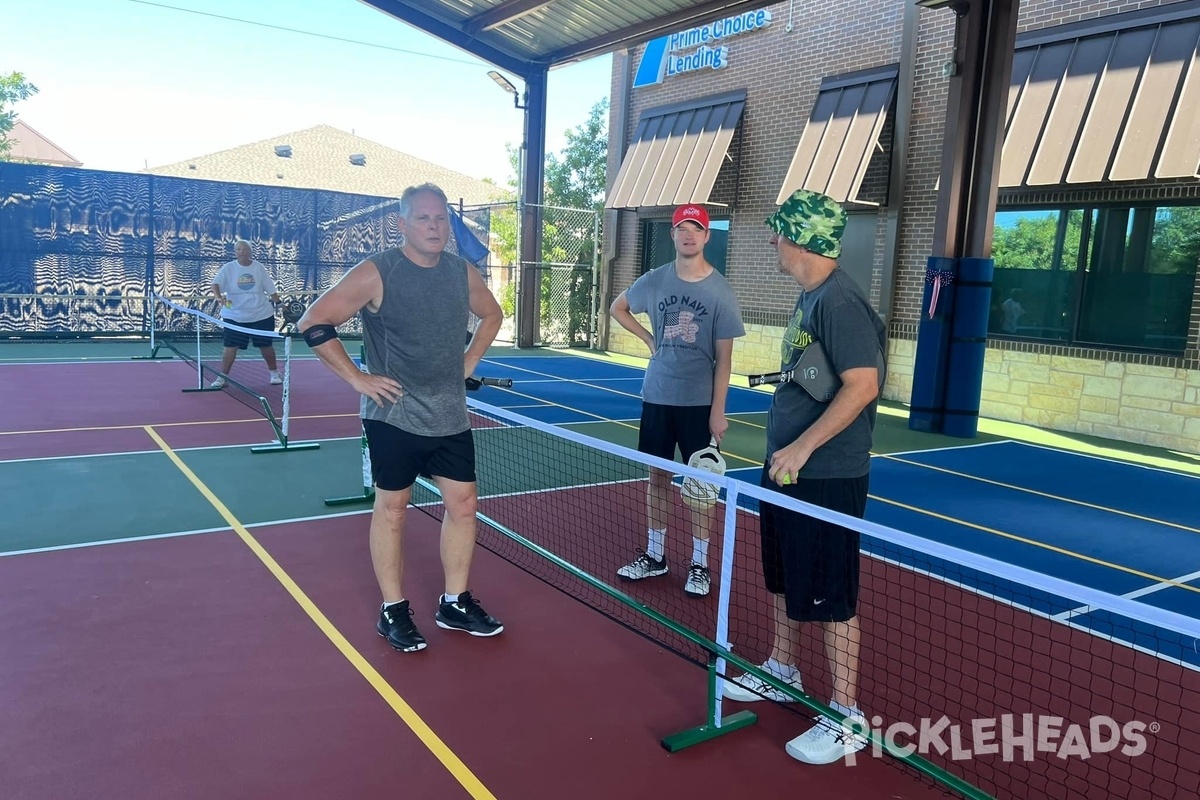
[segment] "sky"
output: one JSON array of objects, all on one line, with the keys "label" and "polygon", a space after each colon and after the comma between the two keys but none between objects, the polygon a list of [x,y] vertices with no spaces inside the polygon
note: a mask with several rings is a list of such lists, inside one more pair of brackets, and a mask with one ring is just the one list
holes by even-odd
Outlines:
[{"label": "sky", "polygon": [[[417,157],[466,174],[504,184],[512,177],[505,146],[521,143],[524,115],[486,73],[495,67],[355,0],[3,0],[3,23],[0,27],[0,74],[21,71],[40,93],[13,106],[19,118],[82,162],[85,168],[132,171],[176,162],[326,123]],[[609,94],[611,59],[605,56],[551,70],[548,81],[547,149],[556,152],[565,144],[564,132],[585,121],[592,106]],[[519,91],[524,86],[516,76],[505,73]]]}]

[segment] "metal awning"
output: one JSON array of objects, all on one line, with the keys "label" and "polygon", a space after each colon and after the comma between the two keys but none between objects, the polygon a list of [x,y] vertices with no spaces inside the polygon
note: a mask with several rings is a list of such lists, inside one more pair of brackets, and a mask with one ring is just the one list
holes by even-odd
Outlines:
[{"label": "metal awning", "polygon": [[858,195],[872,157],[880,147],[880,138],[894,97],[898,72],[895,65],[830,77],[824,79],[776,202],[781,205],[795,190],[802,188],[823,193],[840,202],[864,202]]},{"label": "metal awning", "polygon": [[524,77],[530,72],[607,53],[661,36],[768,6],[772,0],[567,0],[361,0],[363,2],[496,65]]},{"label": "metal awning", "polygon": [[607,200],[606,207],[634,209],[642,207],[671,206],[683,203],[709,203],[712,191],[745,107],[746,91],[734,92],[646,110],[642,115]]},{"label": "metal awning", "polygon": [[1004,188],[1196,177],[1200,163],[1200,10],[1195,3],[1183,3],[1057,28],[1019,38],[1014,58],[999,185]]}]

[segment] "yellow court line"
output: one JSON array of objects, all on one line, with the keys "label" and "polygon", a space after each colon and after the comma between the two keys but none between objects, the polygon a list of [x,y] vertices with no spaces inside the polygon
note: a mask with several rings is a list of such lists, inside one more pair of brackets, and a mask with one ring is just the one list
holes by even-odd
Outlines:
[{"label": "yellow court line", "polygon": [[1056,495],[952,470],[942,467],[926,464],[892,455],[882,454],[882,458],[992,485],[1022,492],[1045,498],[1118,515],[1141,521],[1167,526],[1194,533],[1200,533],[1200,529],[1177,523],[1159,519],[1066,497]]},{"label": "yellow court line", "polygon": [[227,507],[182,460],[157,433],[151,425],[142,427],[175,465],[210,503],[251,550],[275,577],[318,627],[470,795],[477,800],[496,800],[494,796],[458,757],[353,646],[349,642]]},{"label": "yellow court line", "polygon": [[910,511],[984,532],[1054,552],[1162,584],[1176,587],[1199,593],[1200,589],[1177,581],[1099,559],[1043,542],[963,520],[874,495],[867,495],[872,499]]},{"label": "yellow court line", "polygon": [[[46,434],[76,432],[86,432],[120,430],[145,430],[148,426],[140,424],[125,424],[127,425],[101,426],[31,430],[0,431],[0,436],[27,434]],[[266,421],[266,417],[261,416],[253,418],[228,420],[217,420],[155,423],[153,427],[181,427],[207,425],[241,424]],[[344,413],[340,414],[306,415],[290,416],[291,420],[321,419],[351,417],[358,418],[359,414]]]}]

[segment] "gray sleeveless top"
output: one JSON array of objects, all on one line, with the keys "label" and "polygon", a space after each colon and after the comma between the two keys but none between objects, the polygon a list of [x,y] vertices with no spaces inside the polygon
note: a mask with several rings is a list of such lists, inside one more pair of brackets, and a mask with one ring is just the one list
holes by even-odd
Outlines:
[{"label": "gray sleeveless top", "polygon": [[405,392],[398,402],[381,406],[363,395],[360,414],[364,419],[381,420],[410,433],[425,436],[449,436],[470,429],[466,410],[464,375],[464,341],[469,319],[468,263],[453,254],[443,253],[436,267],[422,267],[409,260],[398,247],[369,257],[379,270],[383,285],[383,299],[378,313],[363,308],[361,316],[367,370],[396,379]]}]

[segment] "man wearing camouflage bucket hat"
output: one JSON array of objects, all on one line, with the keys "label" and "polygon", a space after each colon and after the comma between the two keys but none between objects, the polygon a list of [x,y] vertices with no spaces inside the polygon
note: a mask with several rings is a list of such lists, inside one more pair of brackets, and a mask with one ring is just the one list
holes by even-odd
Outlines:
[{"label": "man wearing camouflage bucket hat", "polygon": [[[807,348],[820,345],[842,384],[827,403],[816,399],[802,387],[789,381],[777,387],[768,416],[766,453],[760,484],[802,501],[860,518],[865,514],[874,421],[886,347],[885,326],[858,284],[837,264],[847,220],[843,207],[828,196],[799,189],[766,221],[781,272],[795,280],[801,291],[781,345],[781,371],[795,368]],[[802,685],[797,663],[801,622],[820,622],[834,687],[830,706],[852,721],[845,726],[823,717],[809,730],[788,742],[785,750],[795,759],[812,764],[831,763],[865,748],[866,717],[857,706],[860,632],[857,617],[859,578],[859,533],[823,520],[764,503],[760,513],[763,572],[767,589],[774,595],[774,644],[764,670],[799,689]],[[723,682],[723,695],[732,700],[789,699],[752,674]]]}]

